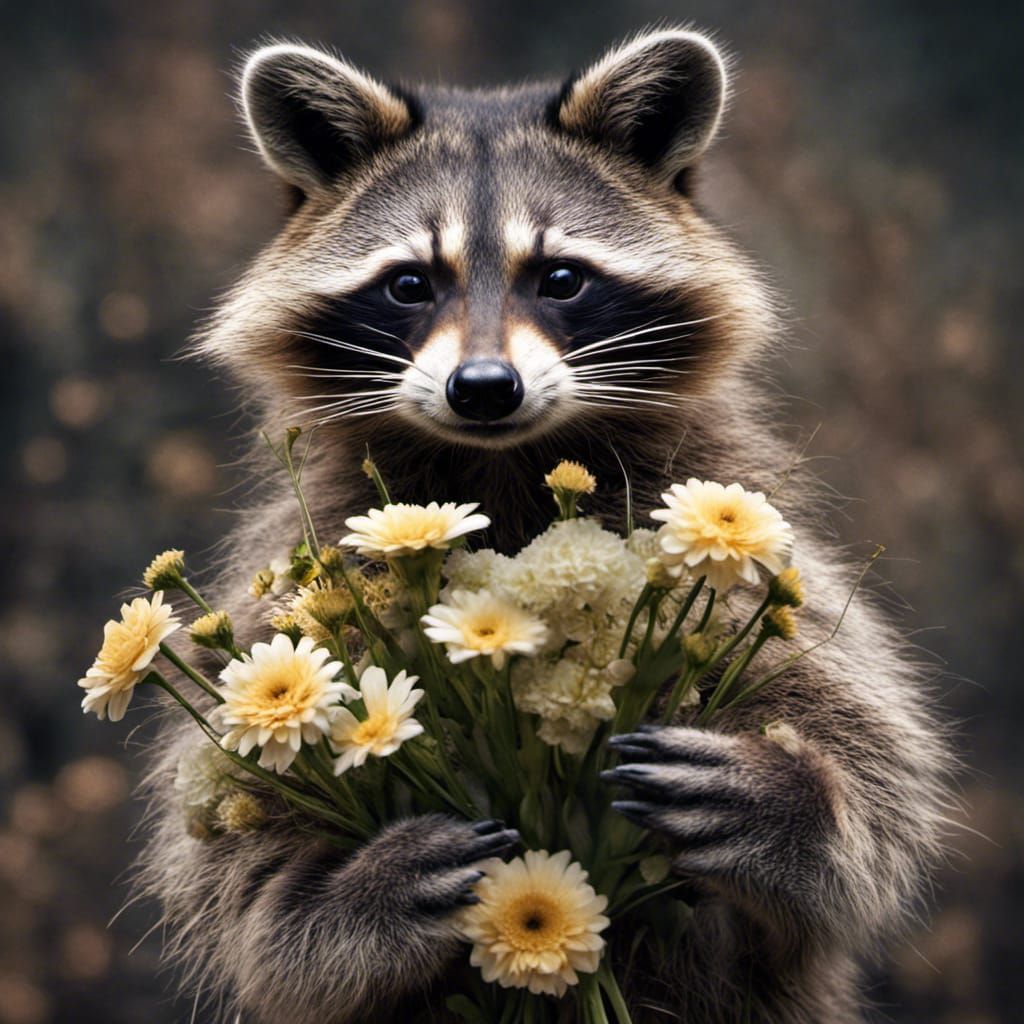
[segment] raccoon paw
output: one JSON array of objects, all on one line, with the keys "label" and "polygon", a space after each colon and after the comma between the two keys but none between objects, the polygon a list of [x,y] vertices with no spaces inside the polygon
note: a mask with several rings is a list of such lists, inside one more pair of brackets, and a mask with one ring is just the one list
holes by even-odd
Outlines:
[{"label": "raccoon paw", "polygon": [[473,890],[483,873],[475,866],[481,861],[507,852],[520,842],[519,832],[494,819],[471,824],[440,815],[428,815],[399,821],[388,826],[359,853],[359,874],[372,883],[374,889],[392,889],[392,898],[406,903],[407,910],[416,915],[437,916],[449,914],[460,906],[472,904],[478,900]]},{"label": "raccoon paw", "polygon": [[800,854],[810,843],[823,839],[835,822],[820,775],[812,763],[757,735],[726,735],[693,728],[642,726],[634,733],[615,736],[608,742],[625,762],[601,775],[604,780],[628,788],[634,799],[614,801],[612,807],[635,823],[667,837],[673,844],[674,869],[685,877],[753,880],[761,871]]}]

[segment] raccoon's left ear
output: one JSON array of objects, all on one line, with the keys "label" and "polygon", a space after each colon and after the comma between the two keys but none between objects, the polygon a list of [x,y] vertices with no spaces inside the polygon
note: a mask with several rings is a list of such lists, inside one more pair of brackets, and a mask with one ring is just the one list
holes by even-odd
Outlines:
[{"label": "raccoon's left ear", "polygon": [[716,134],[725,102],[727,83],[725,62],[716,47],[703,35],[685,30],[664,30],[642,35],[612,51],[567,82],[555,106],[556,121],[563,130],[605,145],[636,159],[670,182],[700,157]]},{"label": "raccoon's left ear", "polygon": [[326,52],[305,46],[282,44],[263,47],[250,56],[242,74],[240,96],[243,113],[253,139],[269,168],[306,194],[323,188],[389,143],[402,137],[415,127],[416,118],[409,102],[395,91]]}]

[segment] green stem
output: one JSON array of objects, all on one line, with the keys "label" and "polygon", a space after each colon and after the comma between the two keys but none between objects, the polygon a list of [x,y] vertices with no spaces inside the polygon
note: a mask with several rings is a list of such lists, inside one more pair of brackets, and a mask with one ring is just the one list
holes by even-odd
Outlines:
[{"label": "green stem", "polygon": [[212,613],[213,609],[201,596],[185,577],[180,577],[178,584],[178,588],[206,613]]},{"label": "green stem", "polygon": [[630,1013],[611,967],[606,960],[602,960],[598,973],[598,979],[601,987],[607,996],[614,1012],[617,1024],[632,1024],[632,1019]]},{"label": "green stem", "polygon": [[224,704],[224,699],[216,689],[199,673],[184,662],[167,644],[162,642],[159,646],[160,652],[183,673],[219,704]]},{"label": "green stem", "polygon": [[666,705],[665,713],[662,720],[662,724],[670,724],[684,696],[696,681],[698,672],[692,669],[687,669],[681,676],[674,688]]},{"label": "green stem", "polygon": [[740,677],[769,637],[763,630],[746,651],[729,665],[712,694],[699,719],[699,724],[705,725],[724,700],[736,679]]},{"label": "green stem", "polygon": [[634,605],[627,623],[624,636],[619,651],[619,659],[624,658],[630,643],[635,625],[641,611],[646,605],[653,593],[653,588],[646,582]]},{"label": "green stem", "polygon": [[[677,633],[683,624],[705,583],[706,576],[701,576],[692,587],[675,618],[666,636],[666,642]],[[708,604],[714,599],[713,592]]]}]

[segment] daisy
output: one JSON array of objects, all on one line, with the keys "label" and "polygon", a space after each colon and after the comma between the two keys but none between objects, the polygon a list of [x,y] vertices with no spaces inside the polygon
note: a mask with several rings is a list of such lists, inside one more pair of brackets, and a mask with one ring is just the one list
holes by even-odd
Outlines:
[{"label": "daisy", "polygon": [[543,622],[509,602],[486,591],[473,592],[456,590],[447,597],[448,603],[434,605],[421,620],[425,635],[434,642],[446,644],[450,661],[455,664],[481,655],[488,656],[496,669],[502,669],[509,654],[535,654],[547,639],[547,629]]},{"label": "daisy", "polygon": [[361,766],[371,754],[381,758],[392,754],[406,741],[422,733],[424,727],[411,715],[425,691],[413,688],[418,676],[407,676],[404,670],[398,673],[389,687],[385,671],[377,666],[370,666],[361,675],[359,692],[353,691],[347,700],[362,699],[367,716],[361,720],[347,708],[339,709],[333,722],[331,732],[332,745],[340,754],[335,761],[334,770],[338,776],[353,766]]},{"label": "daisy", "polygon": [[367,515],[352,517],[346,520],[346,525],[352,532],[341,539],[341,545],[357,548],[360,554],[385,558],[391,558],[415,553],[428,548],[445,549],[456,538],[490,525],[489,517],[473,511],[478,507],[477,503],[461,504],[432,502],[426,506],[407,504],[389,504],[382,509],[370,509]]},{"label": "daisy", "polygon": [[177,587],[181,581],[184,570],[184,552],[177,549],[171,549],[163,552],[154,558],[143,574],[143,583],[149,590],[154,590]]},{"label": "daisy", "polygon": [[548,488],[554,491],[559,490],[577,494],[592,494],[596,488],[597,480],[584,466],[576,462],[563,460],[549,473],[545,475],[544,481]]},{"label": "daisy", "polygon": [[597,970],[605,942],[599,933],[611,923],[604,913],[608,898],[597,894],[587,882],[587,872],[564,851],[551,855],[545,851],[531,851],[506,863],[494,858],[479,865],[487,874],[475,887],[481,902],[464,911],[460,923],[463,934],[473,945],[470,963],[481,968],[484,981],[497,982],[503,987],[528,988],[533,994],[563,995],[569,985],[578,984],[578,972],[591,973]]},{"label": "daisy", "polygon": [[668,507],[651,512],[651,517],[664,523],[658,533],[662,561],[675,576],[688,569],[695,578],[705,574],[709,586],[722,593],[741,580],[754,585],[758,582],[757,562],[776,575],[785,567],[792,545],[792,529],[761,492],[747,492],[737,482],[725,487],[718,483],[690,478],[685,485],[675,484],[662,497]]},{"label": "daisy", "polygon": [[219,691],[225,702],[214,711],[216,722],[229,728],[221,740],[223,747],[246,757],[254,747],[260,746],[259,766],[282,773],[291,766],[303,742],[314,744],[329,731],[339,698],[355,692],[346,683],[333,681],[343,666],[337,661],[328,661],[329,651],[314,646],[312,638],[302,637],[296,645],[286,634],[278,633],[271,643],[256,643],[249,654],[232,660],[219,675],[225,686]]},{"label": "daisy", "polygon": [[140,597],[121,606],[121,621],[109,620],[104,627],[104,642],[94,662],[77,684],[87,691],[82,702],[84,712],[95,712],[101,720],[109,716],[111,721],[119,721],[124,715],[135,687],[158,652],[160,643],[181,626],[174,617],[172,607],[163,603],[163,591],[158,591],[149,599]]}]

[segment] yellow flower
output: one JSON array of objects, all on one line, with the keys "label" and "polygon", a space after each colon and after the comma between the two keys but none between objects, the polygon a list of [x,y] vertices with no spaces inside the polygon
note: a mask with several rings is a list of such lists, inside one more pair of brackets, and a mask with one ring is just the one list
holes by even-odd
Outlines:
[{"label": "yellow flower", "polygon": [[591,973],[597,970],[605,943],[600,934],[611,923],[603,913],[608,902],[587,883],[587,874],[567,850],[551,855],[544,851],[532,851],[507,863],[495,858],[480,865],[487,875],[475,887],[481,902],[465,911],[460,922],[463,935],[473,943],[470,963],[481,968],[484,981],[497,982],[503,987],[528,988],[531,993],[563,996],[568,986],[578,984],[578,972]]},{"label": "yellow flower", "polygon": [[489,656],[495,668],[502,669],[509,654],[535,654],[547,638],[547,629],[543,622],[516,606],[486,591],[473,592],[458,590],[447,596],[448,603],[433,605],[421,619],[425,635],[434,642],[446,644],[450,661],[454,664],[482,655]]},{"label": "yellow flower", "polygon": [[213,721],[229,728],[221,740],[222,746],[246,757],[257,745],[261,748],[259,766],[282,773],[291,766],[303,742],[314,744],[329,731],[338,699],[353,690],[346,683],[333,681],[342,666],[337,662],[328,661],[329,651],[315,647],[312,639],[304,637],[295,644],[286,634],[278,633],[270,643],[256,643],[251,652],[231,661],[219,675],[225,685],[219,691],[225,702],[213,712]]},{"label": "yellow flower", "polygon": [[332,744],[340,753],[334,764],[335,774],[339,775],[354,766],[361,766],[370,754],[380,757],[391,755],[406,741],[424,732],[422,725],[412,717],[414,709],[424,694],[423,690],[413,688],[418,676],[407,676],[404,670],[397,675],[389,687],[384,669],[371,665],[361,675],[359,692],[351,691],[348,700],[362,699],[367,716],[361,720],[346,708],[339,709],[332,726],[331,735]]},{"label": "yellow flower", "polygon": [[124,715],[135,687],[157,653],[161,642],[180,627],[180,622],[173,618],[173,608],[163,603],[163,591],[158,591],[149,599],[140,597],[121,606],[121,621],[109,620],[104,627],[104,641],[94,663],[77,684],[87,691],[82,702],[84,712],[95,712],[101,720],[109,716],[111,721],[119,721]]},{"label": "yellow flower", "polygon": [[544,478],[546,485],[552,490],[568,491],[577,494],[592,494],[597,484],[596,478],[583,466],[576,462],[563,460],[549,473]]},{"label": "yellow flower", "polygon": [[787,568],[772,578],[769,584],[769,598],[773,604],[799,608],[805,603],[805,593],[799,569],[792,566]]},{"label": "yellow flower", "polygon": [[184,569],[184,551],[172,549],[163,552],[154,558],[143,574],[143,583],[150,590],[168,589],[176,587],[180,583]]},{"label": "yellow flower", "polygon": [[207,613],[197,618],[190,626],[190,637],[197,645],[213,649],[230,648],[233,643],[233,625],[229,614],[224,610]]},{"label": "yellow flower", "polygon": [[772,607],[764,616],[762,620],[762,629],[769,637],[778,637],[784,640],[792,640],[797,634],[798,630],[796,618],[792,609],[784,605]]},{"label": "yellow flower", "polygon": [[426,506],[406,504],[389,504],[383,509],[371,509],[366,516],[355,516],[346,520],[346,526],[352,531],[339,542],[343,545],[356,548],[360,554],[378,557],[395,557],[412,554],[428,548],[443,549],[448,547],[453,540],[475,530],[484,529],[491,523],[488,517],[475,511],[477,503],[457,504],[432,502]]},{"label": "yellow flower", "polygon": [[792,529],[761,492],[748,492],[735,482],[728,487],[692,478],[685,485],[675,484],[662,497],[668,507],[651,512],[652,517],[665,523],[658,532],[662,561],[677,576],[688,569],[695,578],[706,574],[708,585],[723,593],[740,580],[753,584],[758,582],[757,562],[776,575],[784,568],[792,545]]},{"label": "yellow flower", "polygon": [[351,592],[347,587],[336,587],[315,582],[311,587],[301,587],[291,602],[291,613],[302,632],[319,643],[324,643],[334,636],[353,618],[355,611],[355,601]]}]

